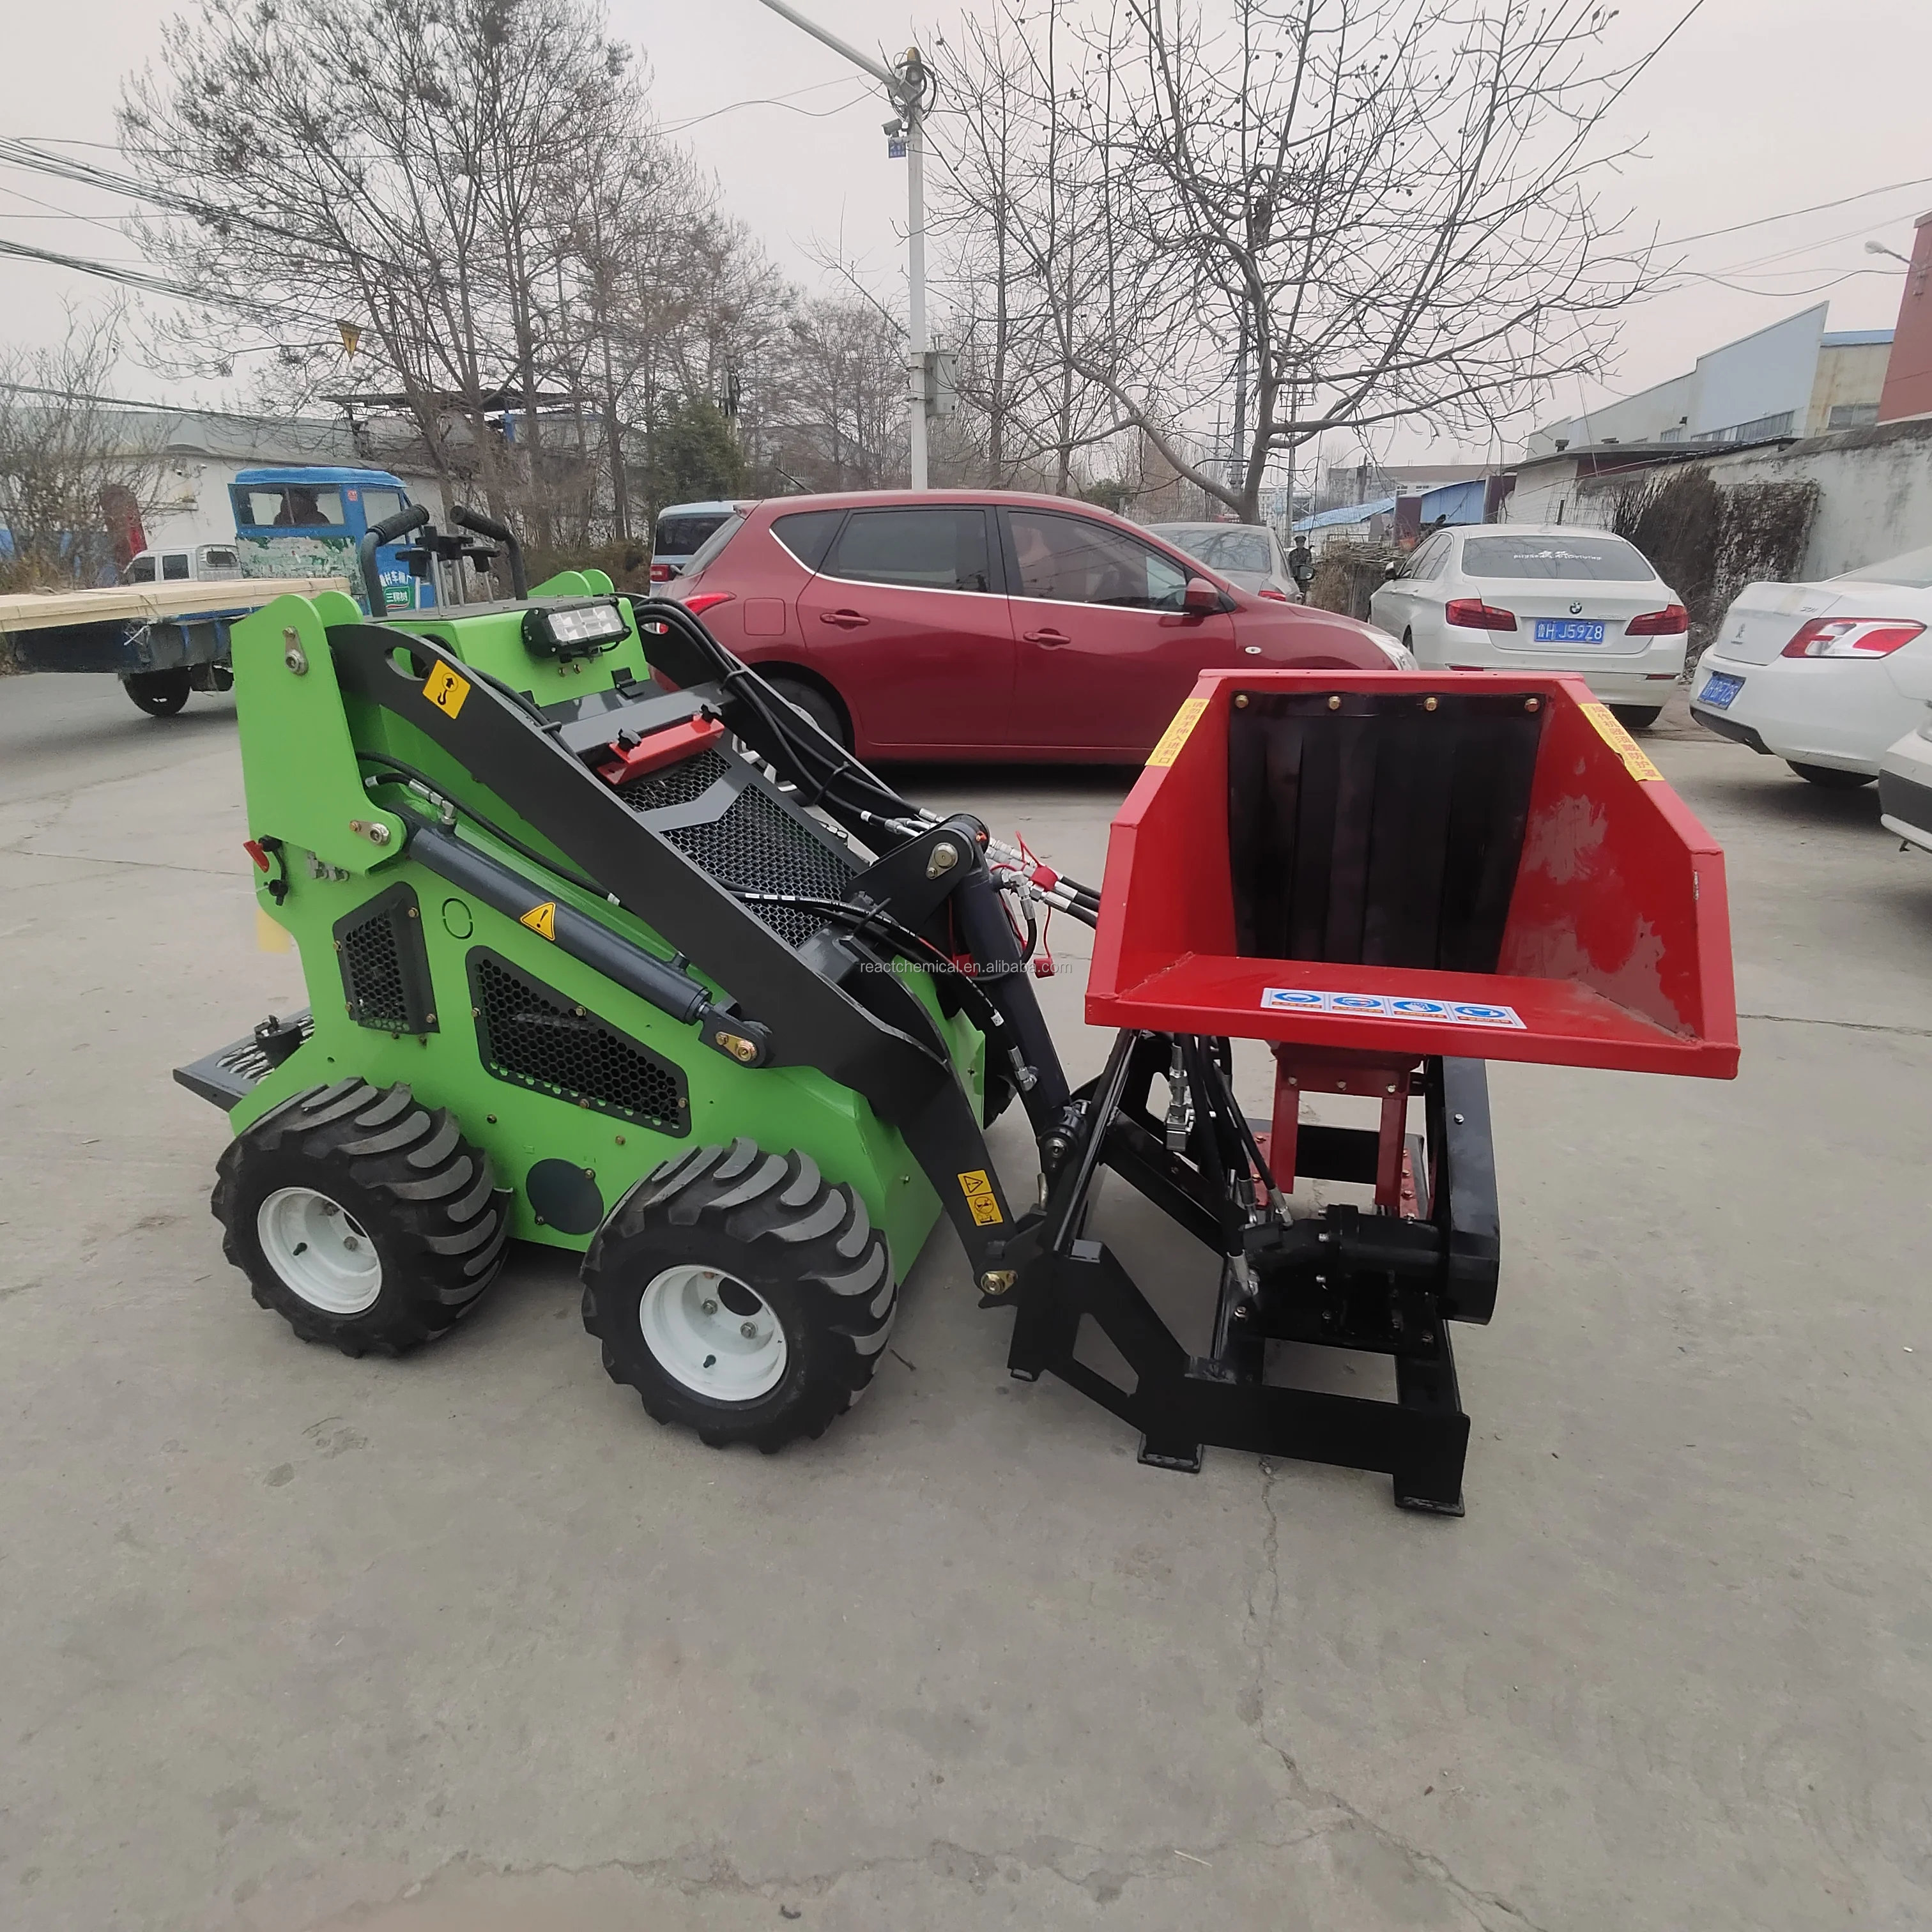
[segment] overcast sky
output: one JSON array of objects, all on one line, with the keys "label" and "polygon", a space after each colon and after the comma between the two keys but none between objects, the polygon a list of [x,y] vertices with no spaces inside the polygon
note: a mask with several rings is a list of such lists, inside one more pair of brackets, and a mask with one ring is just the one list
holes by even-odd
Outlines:
[{"label": "overcast sky", "polygon": [[[1581,394],[1571,382],[1540,413],[1558,417],[1686,370],[1700,352],[1826,298],[1832,328],[1890,326],[1900,295],[1899,264],[1864,252],[1868,238],[1909,254],[1915,214],[1931,208],[1932,171],[1924,97],[1932,64],[1932,7],[1922,0],[1708,0],[1617,109],[1616,137],[1642,150],[1605,188],[1636,234],[1700,237],[1681,251],[1700,276],[1629,312],[1615,380]],[[877,92],[757,0],[610,0],[613,32],[640,46],[652,64],[656,110],[717,176],[728,204],[795,277],[814,280],[814,254],[843,246],[885,290],[901,272],[905,170],[886,158]],[[12,0],[0,86],[0,132],[30,138],[111,143],[118,80],[160,49],[172,10],[161,0]],[[83,190],[0,167],[0,236],[74,254],[133,262],[133,246],[112,230],[118,208]],[[68,272],[0,258],[0,343],[46,340],[60,332],[63,299],[98,304],[107,286]],[[902,48],[916,34],[929,50],[962,10],[955,4],[910,12],[902,0],[801,0],[801,8],[865,48]],[[1686,0],[1624,0],[1610,31],[1627,50],[1656,40],[1682,12]],[[1847,205],[1723,234],[1708,233],[1853,196]],[[124,371],[124,393],[156,396],[160,380],[134,366]],[[106,228],[54,216],[47,206],[105,220]],[[782,104],[733,106],[784,95]]]}]

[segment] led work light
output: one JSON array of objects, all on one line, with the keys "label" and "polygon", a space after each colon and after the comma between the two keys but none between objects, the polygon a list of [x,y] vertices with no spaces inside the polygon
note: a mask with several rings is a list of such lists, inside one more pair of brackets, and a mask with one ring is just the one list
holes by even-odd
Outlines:
[{"label": "led work light", "polygon": [[614,600],[601,599],[531,608],[524,616],[522,630],[524,644],[532,652],[565,659],[598,655],[628,635],[628,626],[619,604]]}]

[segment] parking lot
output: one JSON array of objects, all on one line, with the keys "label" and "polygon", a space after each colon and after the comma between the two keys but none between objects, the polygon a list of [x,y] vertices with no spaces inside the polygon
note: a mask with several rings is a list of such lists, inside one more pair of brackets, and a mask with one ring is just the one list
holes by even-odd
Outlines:
[{"label": "parking lot", "polygon": [[[1932,1357],[1924,1177],[1932,1138],[1932,860],[1882,834],[1874,791],[1830,794],[1669,716],[1646,747],[1727,850],[1744,1059],[1735,1084],[1498,1066],[1492,1072],[1505,1250],[1496,1322],[1456,1335],[1472,1436],[1462,1521],[1396,1512],[1385,1478],[1213,1451],[1195,1478],[1140,1468],[1124,1430],[1059,1384],[1008,1380],[1006,1315],[981,1312],[943,1229],[919,1262],[874,1388],[824,1440],[775,1458],[715,1452],[649,1422],[581,1330],[572,1264],[525,1250],[473,1318],[418,1358],[352,1361],[298,1342],[225,1264],[206,1200],[226,1123],[169,1070],[302,999],[295,956],[258,950],[231,700],[200,697],[175,721],[144,718],[107,679],[30,677],[0,684],[0,1925],[50,1930],[727,1932],[790,1922],[850,1932],[1075,1928],[1904,1928],[1932,1922]],[[916,796],[960,805],[1092,879],[1128,773],[1012,770],[910,774]],[[1105,1053],[1079,1018],[1087,933],[1060,923],[1048,1010],[1077,1078]],[[1006,1118],[998,1148],[1031,1184],[1024,1126]]]}]

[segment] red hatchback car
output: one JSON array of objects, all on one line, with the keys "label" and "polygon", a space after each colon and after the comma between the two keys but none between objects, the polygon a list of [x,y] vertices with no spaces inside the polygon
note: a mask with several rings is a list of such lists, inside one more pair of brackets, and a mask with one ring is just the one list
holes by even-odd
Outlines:
[{"label": "red hatchback car", "polygon": [[727,645],[863,758],[1134,761],[1145,758],[1204,668],[1387,669],[1403,663],[1399,647],[1365,625],[1333,614],[1261,598],[1234,588],[1122,518],[1065,499],[1010,492],[860,493],[765,500],[723,525],[662,594],[682,600]]}]

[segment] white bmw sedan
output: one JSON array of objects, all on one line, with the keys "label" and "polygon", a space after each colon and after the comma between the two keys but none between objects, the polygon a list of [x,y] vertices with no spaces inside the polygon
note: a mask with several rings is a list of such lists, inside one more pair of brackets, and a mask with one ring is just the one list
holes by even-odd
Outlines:
[{"label": "white bmw sedan", "polygon": [[1398,575],[1378,588],[1370,599],[1370,622],[1402,641],[1425,668],[1557,672],[1580,675],[1628,728],[1641,728],[1654,722],[1684,668],[1688,626],[1685,609],[1639,550],[1620,537],[1572,526],[1502,524],[1448,528],[1424,537]]},{"label": "white bmw sedan", "polygon": [[1690,703],[1693,716],[1705,727],[1786,762],[1799,776],[1821,787],[1856,788],[1874,779],[1887,748],[1928,721],[1932,688],[1932,550],[1928,548],[1814,584],[1752,584],[1735,599],[1700,662]]}]

